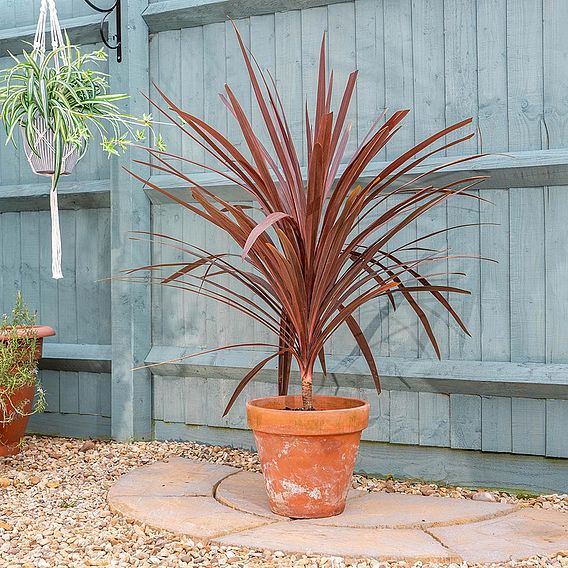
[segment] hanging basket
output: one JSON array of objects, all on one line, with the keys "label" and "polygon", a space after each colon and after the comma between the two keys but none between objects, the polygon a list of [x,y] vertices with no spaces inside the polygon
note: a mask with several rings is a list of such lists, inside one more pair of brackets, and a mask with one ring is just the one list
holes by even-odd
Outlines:
[{"label": "hanging basket", "polygon": [[[55,173],[55,163],[56,161],[54,139],[54,132],[46,125],[45,120],[41,117],[34,117],[34,137],[35,153],[30,146],[26,137],[24,127],[21,128],[22,137],[24,145],[24,150],[29,163],[34,173],[38,175],[51,176]],[[79,149],[74,144],[65,144],[63,147],[63,153],[60,171],[60,175],[67,175],[71,174],[80,157]]]}]

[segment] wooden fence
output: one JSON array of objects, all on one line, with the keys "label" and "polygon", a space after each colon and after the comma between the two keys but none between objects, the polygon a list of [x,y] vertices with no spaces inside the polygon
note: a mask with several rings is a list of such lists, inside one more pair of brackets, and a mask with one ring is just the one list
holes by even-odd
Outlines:
[{"label": "wooden fence", "polygon": [[[472,289],[472,296],[456,302],[473,335],[465,338],[445,317],[434,317],[444,360],[437,362],[412,312],[403,306],[394,313],[385,303],[366,307],[357,314],[378,358],[386,391],[376,399],[364,362],[347,333],[340,333],[328,347],[332,376],[318,390],[367,397],[372,403],[372,419],[360,455],[359,470],[471,484],[568,491],[568,255],[568,76],[564,70],[568,52],[568,3],[549,0],[358,0],[338,3],[319,0],[224,1],[166,0],[128,0],[123,7],[124,63],[118,64],[110,53],[109,68],[113,90],[132,94],[127,110],[138,115],[149,110],[144,96],[154,82],[191,112],[202,116],[238,141],[237,129],[216,96],[228,82],[258,125],[261,121],[252,99],[229,18],[233,18],[256,57],[275,76],[300,149],[304,100],[313,101],[319,44],[324,30],[336,84],[340,85],[353,68],[361,72],[351,115],[354,147],[381,109],[413,108],[406,125],[380,158],[384,162],[433,131],[466,116],[473,116],[480,135],[451,154],[491,152],[472,167],[491,176],[478,190],[487,201],[447,204],[410,226],[404,238],[458,223],[483,223],[436,239],[435,245],[452,251],[496,259],[498,264],[463,258],[448,261],[449,272],[467,272],[467,277],[450,276],[449,281]],[[39,311],[41,322],[55,327],[59,335],[47,344],[42,374],[48,393],[48,411],[32,420],[32,431],[79,436],[178,439],[251,446],[242,400],[226,418],[220,417],[229,393],[243,372],[263,356],[259,351],[228,352],[155,367],[152,372],[131,370],[144,362],[159,362],[242,338],[261,339],[264,332],[221,307],[173,290],[106,280],[123,268],[182,258],[176,251],[129,239],[129,230],[155,230],[213,248],[227,246],[227,238],[140,185],[121,166],[134,167],[135,151],[109,162],[94,145],[72,178],[61,183],[64,280],[50,280],[48,184],[30,174],[22,151],[0,147],[0,311],[8,310],[18,288]],[[17,39],[29,36],[37,3],[1,0],[0,61],[8,66],[7,50],[18,49]],[[97,19],[81,0],[57,2],[73,40],[86,44],[98,42]],[[233,202],[246,202],[246,197],[217,178],[195,168],[188,168],[196,178]],[[171,128],[161,128],[169,149],[199,161],[207,157]],[[273,393],[274,369],[269,367],[245,393],[249,397]],[[183,194],[184,188],[166,175],[153,175],[153,182]],[[450,175],[470,174],[469,170],[454,167]]]}]

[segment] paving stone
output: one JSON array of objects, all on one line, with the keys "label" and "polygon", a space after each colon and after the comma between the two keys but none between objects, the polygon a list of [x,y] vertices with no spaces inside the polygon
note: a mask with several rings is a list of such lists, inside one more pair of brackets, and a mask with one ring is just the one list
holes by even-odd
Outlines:
[{"label": "paving stone", "polygon": [[493,562],[522,559],[535,555],[542,555],[568,551],[568,514],[563,512],[526,508],[500,518],[464,525],[433,528],[428,531],[451,549],[461,555],[465,561],[470,563]]},{"label": "paving stone", "polygon": [[132,496],[115,496],[108,501],[112,508],[130,519],[147,524],[155,528],[164,529],[176,533],[189,535],[195,539],[204,541],[233,532],[245,530],[272,522],[267,519],[234,510],[220,504],[212,497]]},{"label": "paving stone", "polygon": [[349,501],[343,514],[325,519],[314,520],[316,524],[339,526],[397,528],[428,527],[449,524],[462,524],[467,522],[478,521],[509,513],[517,509],[513,505],[497,503],[479,502],[469,500],[394,493],[373,492],[364,494],[361,498]]},{"label": "paving stone", "polygon": [[259,546],[272,550],[279,550],[286,553],[311,554],[321,554],[354,558],[373,558],[384,561],[407,560],[427,562],[461,562],[461,558],[456,554],[449,551],[429,535],[419,529],[385,529],[351,528],[315,525],[310,521],[294,521],[290,522],[279,522],[215,539],[216,543],[232,546],[243,546],[255,548]]},{"label": "paving stone", "polygon": [[136,469],[119,479],[111,489],[109,493],[109,498],[120,495],[128,495],[175,496],[212,496],[214,486],[220,481],[238,470],[238,469],[223,465],[200,462],[183,458],[173,458],[165,462],[158,462]]},{"label": "paving stone", "polygon": [[[288,518],[275,514],[270,510],[264,482],[261,474],[252,472],[242,471],[223,480],[217,488],[215,496],[219,502],[227,505],[238,510],[277,520],[288,520]],[[353,500],[361,497],[367,494],[361,491],[350,490],[347,499],[348,503]]]}]

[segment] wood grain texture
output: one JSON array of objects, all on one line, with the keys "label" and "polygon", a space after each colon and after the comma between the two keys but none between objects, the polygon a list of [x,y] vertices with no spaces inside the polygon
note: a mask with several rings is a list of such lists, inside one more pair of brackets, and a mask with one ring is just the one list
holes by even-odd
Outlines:
[{"label": "wood grain texture", "polygon": [[458,393],[450,395],[450,446],[453,448],[470,449],[479,450],[482,446],[482,402],[480,396],[471,394],[461,394]]},{"label": "wood grain texture", "polygon": [[[148,352],[151,341],[151,321],[150,314],[151,298],[149,285],[113,280],[111,284],[112,330],[113,343],[112,388],[112,437],[123,440],[137,438],[151,438],[151,378],[148,370],[132,371],[141,363]],[[150,246],[142,242],[133,243],[129,238],[129,231],[137,230],[150,231],[150,205],[140,187],[122,167],[137,168],[133,160],[145,157],[143,152],[129,147],[120,163],[113,161],[111,168],[111,272],[116,273],[123,269],[148,264],[150,260]],[[146,5],[146,0],[133,0],[123,5],[123,22],[125,37],[124,59],[128,62],[128,67],[123,67],[111,58],[109,62],[111,89],[117,92],[128,92],[132,96],[125,102],[124,110],[139,117],[149,110],[148,103],[141,93],[149,90],[148,68],[149,64],[148,33],[141,14]]]},{"label": "wood grain texture", "polygon": [[487,397],[485,396],[481,398],[482,404],[482,423],[481,427],[482,441],[482,450],[489,452],[512,452],[512,405],[511,398],[503,397]]}]

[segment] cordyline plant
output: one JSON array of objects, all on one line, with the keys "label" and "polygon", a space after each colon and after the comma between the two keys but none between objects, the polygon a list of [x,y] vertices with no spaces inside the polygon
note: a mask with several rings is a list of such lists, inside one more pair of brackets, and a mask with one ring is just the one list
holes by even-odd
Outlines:
[{"label": "cordyline plant", "polygon": [[[439,357],[440,352],[432,327],[417,298],[425,295],[435,298],[467,334],[465,325],[446,298],[446,293],[467,294],[465,289],[432,283],[421,265],[448,258],[437,251],[423,253],[423,258],[410,261],[401,259],[403,250],[429,251],[418,245],[425,236],[400,247],[389,246],[397,235],[420,216],[458,194],[479,198],[466,192],[481,179],[477,175],[436,188],[425,181],[427,173],[400,179],[429,157],[474,136],[469,132],[448,143],[444,138],[472,123],[469,119],[450,125],[402,154],[370,180],[358,183],[365,169],[397,132],[409,110],[378,118],[365,139],[347,161],[345,154],[351,128],[346,119],[358,72],[350,73],[337,113],[331,110],[333,74],[327,79],[324,41],[321,50],[314,120],[306,113],[307,174],[305,178],[292,136],[273,78],[264,74],[236,32],[254,93],[271,145],[264,145],[229,86],[221,99],[238,124],[252,158],[245,157],[223,134],[197,117],[182,110],[158,88],[169,109],[150,102],[220,164],[220,168],[196,163],[186,158],[148,148],[152,160],[139,163],[177,177],[189,186],[185,200],[131,172],[137,179],[229,234],[242,250],[242,259],[228,252],[217,254],[159,233],[150,236],[188,254],[191,261],[147,266],[125,271],[124,279],[156,282],[208,297],[235,309],[269,329],[278,339],[278,344],[243,344],[223,346],[199,354],[231,348],[259,345],[276,349],[250,370],[239,383],[225,410],[225,415],[244,388],[269,361],[278,357],[278,393],[287,395],[293,359],[300,370],[303,410],[313,410],[312,380],[315,362],[319,359],[325,374],[324,346],[342,324],[346,324],[366,360],[378,391],[380,387],[378,370],[370,347],[353,313],[365,303],[386,295],[394,306],[397,296],[411,305]],[[232,204],[203,186],[174,165],[180,163],[199,165],[241,188],[258,204],[263,220],[254,220],[251,208]],[[226,275],[254,294],[254,300],[224,283]],[[379,210],[387,197],[401,195],[397,202]]]}]

